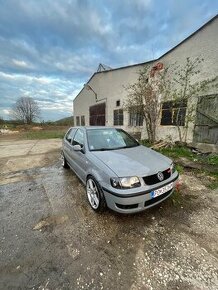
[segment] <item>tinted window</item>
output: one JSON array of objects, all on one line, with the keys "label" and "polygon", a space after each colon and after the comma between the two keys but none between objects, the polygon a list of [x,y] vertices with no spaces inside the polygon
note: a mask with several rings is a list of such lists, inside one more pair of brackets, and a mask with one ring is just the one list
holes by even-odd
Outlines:
[{"label": "tinted window", "polygon": [[70,143],[72,143],[72,140],[75,133],[75,129],[70,129],[66,135],[66,140]]},{"label": "tinted window", "polygon": [[80,129],[79,128],[76,132],[73,142],[73,145],[81,145],[82,148],[84,144],[84,134],[82,130]]},{"label": "tinted window", "polygon": [[87,131],[87,135],[89,147],[90,151],[107,150],[114,150],[123,148],[127,148],[134,147],[139,145],[137,141],[124,131],[120,129],[117,129],[110,128],[106,129],[88,129]]}]

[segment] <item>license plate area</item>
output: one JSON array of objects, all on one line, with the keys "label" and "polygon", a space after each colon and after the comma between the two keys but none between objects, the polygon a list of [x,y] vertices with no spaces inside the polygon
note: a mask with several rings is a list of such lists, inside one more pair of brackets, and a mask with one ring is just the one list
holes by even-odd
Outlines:
[{"label": "license plate area", "polygon": [[173,183],[174,182],[170,183],[160,188],[155,190],[150,193],[152,199],[153,198],[154,198],[163,194],[169,191],[173,188]]}]

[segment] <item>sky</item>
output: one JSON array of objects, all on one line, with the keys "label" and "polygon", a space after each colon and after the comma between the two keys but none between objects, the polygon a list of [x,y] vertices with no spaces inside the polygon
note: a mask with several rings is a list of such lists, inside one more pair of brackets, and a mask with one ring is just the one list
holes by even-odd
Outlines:
[{"label": "sky", "polygon": [[217,14],[218,10],[218,0],[212,0],[89,0],[0,0],[0,117],[11,119],[11,108],[19,97],[32,97],[38,104],[41,110],[40,121],[57,120],[64,117],[71,116],[73,112],[73,100],[93,73],[97,70],[99,63],[105,64],[113,68],[143,62],[157,58],[184,39]]}]

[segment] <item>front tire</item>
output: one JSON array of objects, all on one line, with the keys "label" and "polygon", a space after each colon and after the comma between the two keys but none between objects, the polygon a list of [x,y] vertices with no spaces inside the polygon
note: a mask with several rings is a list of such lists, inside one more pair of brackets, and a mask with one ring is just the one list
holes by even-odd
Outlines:
[{"label": "front tire", "polygon": [[92,209],[96,212],[102,212],[106,208],[106,204],[105,199],[103,193],[99,184],[95,179],[94,177],[90,176],[89,176],[86,183],[86,192],[88,200],[88,201]]},{"label": "front tire", "polygon": [[66,169],[70,167],[69,166],[67,162],[63,152],[61,153],[62,167]]}]

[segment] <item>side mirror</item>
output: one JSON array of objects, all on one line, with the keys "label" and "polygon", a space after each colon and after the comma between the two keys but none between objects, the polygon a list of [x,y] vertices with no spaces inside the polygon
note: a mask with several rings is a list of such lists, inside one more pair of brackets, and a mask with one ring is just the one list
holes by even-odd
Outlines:
[{"label": "side mirror", "polygon": [[81,151],[82,149],[81,145],[74,145],[73,148],[74,151]]}]

